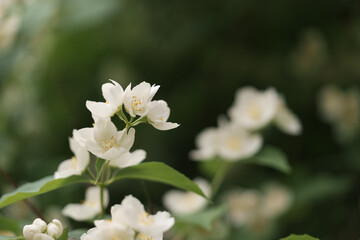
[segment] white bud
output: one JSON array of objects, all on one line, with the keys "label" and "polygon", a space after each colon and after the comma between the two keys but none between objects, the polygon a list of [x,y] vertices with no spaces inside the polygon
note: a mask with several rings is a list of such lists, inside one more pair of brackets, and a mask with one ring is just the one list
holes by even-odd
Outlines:
[{"label": "white bud", "polygon": [[47,234],[55,238],[55,239],[59,238],[62,234],[63,232],[63,228],[62,224],[59,220],[55,219],[52,222],[47,225]]},{"label": "white bud", "polygon": [[38,233],[34,236],[33,240],[55,240],[54,238],[46,234],[42,233]]},{"label": "white bud", "polygon": [[39,227],[35,225],[31,224],[33,225],[25,225],[23,229],[23,233],[25,240],[32,240],[34,239],[34,235],[38,233],[41,233],[41,231]]},{"label": "white bud", "polygon": [[34,220],[33,225],[37,226],[40,230],[43,234],[44,233],[46,229],[47,224],[46,223],[46,222],[39,218],[38,218]]}]

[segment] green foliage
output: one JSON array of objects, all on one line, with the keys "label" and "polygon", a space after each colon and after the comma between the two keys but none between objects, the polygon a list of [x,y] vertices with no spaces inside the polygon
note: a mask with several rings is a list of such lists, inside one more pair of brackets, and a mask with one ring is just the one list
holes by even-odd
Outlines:
[{"label": "green foliage", "polygon": [[15,220],[3,217],[4,216],[0,216],[0,231],[8,231],[12,232],[16,234],[20,234],[21,232],[21,230],[18,223]]},{"label": "green foliage", "polygon": [[61,236],[60,236],[58,240],[68,240],[69,235],[68,232],[68,227],[66,227],[66,229],[65,227]]},{"label": "green foliage", "polygon": [[76,229],[69,232],[69,238],[74,239],[80,239],[80,238],[82,234],[87,232],[87,229]]},{"label": "green foliage", "polygon": [[194,213],[189,215],[181,216],[176,217],[176,224],[180,225],[185,224],[195,225],[203,228],[206,230],[211,230],[213,222],[218,218],[220,217],[226,212],[227,208],[225,205],[219,205],[204,210],[200,212]]},{"label": "green foliage", "polygon": [[97,158],[95,167],[96,169],[96,177],[95,182],[97,183],[100,178],[101,174],[103,171],[105,166],[106,160],[99,158]]},{"label": "green foliage", "polygon": [[57,189],[63,187],[67,186],[71,184],[89,182],[85,177],[74,175],[76,176],[71,176],[67,178],[56,179],[52,176],[45,177],[37,181],[31,183],[27,183],[23,185],[14,191],[10,193],[3,195],[0,199],[0,208],[2,208],[13,203],[35,196]]},{"label": "green foliage", "polygon": [[282,240],[318,240],[320,239],[316,238],[310,236],[306,234],[302,235],[297,235],[291,234],[291,235],[285,238],[279,239]]},{"label": "green foliage", "polygon": [[[276,170],[287,174],[291,172],[291,167],[288,162],[286,155],[282,151],[277,148],[270,146],[265,146],[256,154],[254,156],[247,159],[241,159],[234,163],[243,164],[253,164],[272,168]],[[200,170],[208,177],[212,178],[215,174],[226,162],[226,161],[220,158],[215,158],[208,161],[200,162]]]},{"label": "green foliage", "polygon": [[242,163],[248,163],[269,167],[284,173],[289,173],[291,172],[291,168],[289,164],[286,156],[282,151],[277,148],[268,146],[264,146],[255,156],[247,160],[242,161]]},{"label": "green foliage", "polygon": [[207,198],[198,185],[191,181],[191,180],[181,173],[165,164],[160,162],[148,162],[122,169],[116,174],[114,180],[127,179],[140,179],[158,182],[174,186],[178,188],[196,193],[206,198]]}]

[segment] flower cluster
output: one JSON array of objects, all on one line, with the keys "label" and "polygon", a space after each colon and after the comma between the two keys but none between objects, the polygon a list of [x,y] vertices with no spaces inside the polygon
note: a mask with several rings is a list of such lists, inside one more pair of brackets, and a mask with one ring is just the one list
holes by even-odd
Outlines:
[{"label": "flower cluster", "polygon": [[[137,165],[145,159],[147,153],[143,150],[130,151],[134,143],[135,137],[135,130],[133,127],[141,123],[148,123],[160,130],[167,130],[175,128],[180,125],[176,123],[167,122],[170,114],[170,110],[166,102],[162,100],[152,100],[159,88],[158,86],[143,82],[133,88],[129,85],[125,90],[115,81],[110,82],[102,85],[102,92],[106,102],[100,102],[86,101],[86,107],[91,111],[94,121],[93,127],[84,128],[73,131],[73,137],[69,139],[71,149],[75,156],[61,163],[54,175],[55,178],[64,178],[73,175],[81,175],[88,166],[90,159],[89,151],[97,157],[108,161],[109,166],[117,168],[122,168]],[[119,131],[110,118],[116,115],[126,124],[125,128]]]},{"label": "flower cluster", "polygon": [[25,239],[26,240],[57,240],[61,236],[63,232],[63,228],[62,224],[59,220],[55,219],[47,225],[45,221],[44,221],[39,218],[36,218],[31,225],[25,225],[23,229],[23,235]]},{"label": "flower cluster", "polygon": [[279,216],[287,210],[288,210],[292,203],[293,195],[287,189],[280,185],[275,183],[270,183],[265,186],[263,192],[252,189],[243,189],[233,190],[228,193],[225,198],[228,208],[228,218],[231,223],[236,226],[241,226],[258,227],[259,223],[265,224],[267,222]]},{"label": "flower cluster", "polygon": [[173,226],[175,221],[168,212],[160,211],[153,215],[150,214],[144,210],[144,207],[139,200],[130,195],[124,198],[121,204],[112,206],[111,211],[111,220],[98,220],[94,221],[95,227],[91,229],[86,233],[81,236],[81,240],[93,240],[106,239],[119,240],[123,239],[132,240],[163,240],[163,234]]},{"label": "flower cluster", "polygon": [[236,94],[235,102],[229,111],[230,121],[220,119],[218,128],[207,128],[200,133],[196,139],[196,145],[198,149],[191,152],[190,157],[195,160],[209,160],[215,156],[219,156],[225,160],[230,161],[234,161],[252,156],[261,148],[263,140],[261,135],[257,132],[273,122],[283,131],[292,135],[296,135],[300,133],[302,129],[300,121],[287,107],[284,99],[272,88],[264,91],[259,91],[251,87],[246,87],[239,90]]},{"label": "flower cluster", "polygon": [[321,91],[319,95],[319,102],[320,112],[324,120],[332,124],[333,124],[336,137],[339,141],[343,142],[352,139],[355,135],[360,126],[360,95],[357,89],[349,89],[348,91],[344,91],[334,86],[325,86]]}]

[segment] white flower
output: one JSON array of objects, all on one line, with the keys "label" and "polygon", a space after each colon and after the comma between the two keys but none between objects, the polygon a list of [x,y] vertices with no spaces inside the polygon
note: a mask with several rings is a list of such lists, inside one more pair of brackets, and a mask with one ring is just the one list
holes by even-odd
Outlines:
[{"label": "white flower", "polygon": [[263,92],[259,91],[254,88],[250,87],[246,87],[241,89],[236,93],[235,104],[230,108],[229,113],[232,120],[236,122],[241,126],[246,129],[251,130],[256,130],[264,127],[271,122],[274,118],[277,111],[278,103],[279,100],[277,92],[273,89],[269,89]]},{"label": "white flower", "polygon": [[25,225],[23,229],[23,235],[25,239],[26,240],[33,240],[35,235],[42,232],[41,231],[39,227],[39,226],[32,224],[30,225]]},{"label": "white flower", "polygon": [[56,239],[60,237],[61,236],[63,232],[63,228],[62,224],[59,220],[55,219],[53,219],[52,222],[47,225],[47,228],[46,233],[50,236],[51,236]]},{"label": "white flower", "polygon": [[[89,187],[86,191],[85,196],[85,200],[80,204],[68,204],[62,211],[63,215],[67,216],[78,221],[83,221],[91,219],[95,217],[96,215],[101,213],[100,192],[100,188],[98,187]],[[104,189],[104,194],[103,192],[104,198],[104,207],[108,207],[109,198],[109,194],[107,190],[108,189]]]},{"label": "white flower", "polygon": [[106,83],[102,85],[102,92],[103,96],[106,101],[105,103],[101,102],[97,102],[89,101],[86,102],[86,107],[90,110],[92,114],[101,117],[109,117],[113,116],[116,112],[120,110],[123,103],[124,95],[124,91],[122,87],[115,81],[111,80],[113,84],[109,83]]},{"label": "white flower", "polygon": [[[81,175],[89,163],[90,159],[90,155],[89,152],[76,141],[75,138],[69,138],[70,146],[71,151],[73,152],[75,156],[70,159],[64,161],[59,165],[58,169],[55,173],[54,175],[55,179],[60,178],[65,178],[72,175]],[[76,130],[73,131],[76,132]]]},{"label": "white flower", "polygon": [[151,237],[162,236],[163,233],[168,230],[172,227],[175,221],[168,212],[164,211],[158,211],[155,215],[151,215],[144,210],[144,207],[139,200],[130,195],[125,197],[121,204],[113,206],[111,210],[112,217],[112,221],[123,224],[146,236],[148,236],[151,240]]},{"label": "white flower", "polygon": [[233,124],[230,124],[221,126],[218,130],[218,142],[217,147],[218,155],[225,160],[230,161],[234,161],[250,157],[256,153],[260,149],[262,145],[262,139],[261,135],[249,132]]},{"label": "white flower", "polygon": [[199,161],[211,159],[212,158],[216,155],[217,151],[218,136],[218,132],[216,128],[208,128],[199,133],[195,140],[195,142],[197,149],[190,152],[190,158],[194,160],[199,160]]},{"label": "white flower", "polygon": [[301,123],[294,113],[291,112],[286,105],[285,100],[277,93],[275,89],[271,88],[264,91],[259,91],[251,87],[245,87],[237,91],[234,105],[230,108],[229,113],[232,120],[240,126],[245,129],[253,131],[263,128],[274,121],[279,128],[286,133],[293,135],[297,135],[301,133],[302,129]]},{"label": "white flower", "polygon": [[135,129],[131,128],[127,133],[126,129],[118,132],[116,126],[111,122],[110,118],[97,118],[93,128],[84,128],[74,133],[75,138],[89,151],[98,157],[106,160],[110,160],[110,165],[121,168],[128,166],[135,165],[139,163],[145,159],[146,154],[144,150],[137,150],[132,153],[128,152],[132,146],[134,142],[135,134]]},{"label": "white flower", "polygon": [[264,217],[271,218],[273,218],[278,216],[286,211],[290,206],[293,201],[293,195],[285,188],[277,184],[271,183],[270,182],[265,188],[263,200],[262,199],[261,213]]},{"label": "white flower", "polygon": [[168,119],[170,114],[170,109],[165,101],[161,100],[157,101],[153,101],[148,104],[149,111],[147,114],[147,118],[149,123],[159,130],[169,130],[175,128],[179,126],[179,124],[170,122],[167,122]]},{"label": "white flower", "polygon": [[227,194],[226,198],[226,202],[228,207],[228,217],[231,223],[237,226],[242,226],[250,223],[256,219],[258,210],[261,205],[261,195],[258,191],[252,190],[236,190],[238,191],[233,191]]},{"label": "white flower", "polygon": [[[178,190],[170,190],[164,194],[163,199],[164,206],[172,212],[172,213],[180,215],[184,215],[196,212],[202,209],[207,205],[208,201],[204,198],[192,192],[186,192]],[[197,184],[207,197],[210,197],[211,193],[211,187],[208,181],[204,179],[200,178],[195,178],[197,179],[192,180]]]},{"label": "white flower", "polygon": [[334,124],[334,129],[336,137],[340,142],[345,142],[355,137],[357,133],[360,126],[360,95],[357,89],[350,89],[346,91],[342,91],[334,86],[327,86],[320,92],[319,101],[320,110],[323,118],[330,123]]},{"label": "white flower", "polygon": [[47,226],[46,222],[39,218],[38,218],[33,221],[33,225],[37,226],[40,230],[41,232],[45,232]]},{"label": "white flower", "polygon": [[120,224],[110,224],[112,223],[104,225],[103,226],[90,229],[87,233],[82,235],[80,239],[83,240],[133,240],[135,234],[133,230],[124,226]]},{"label": "white flower", "polygon": [[127,111],[132,117],[139,116],[144,116],[148,113],[149,109],[149,104],[154,96],[158,90],[160,86],[155,85],[151,86],[149,83],[143,82],[136,86],[132,89],[129,87],[125,90],[124,105]]},{"label": "white flower", "polygon": [[34,236],[33,240],[55,240],[54,238],[46,234],[42,233],[38,233]]}]

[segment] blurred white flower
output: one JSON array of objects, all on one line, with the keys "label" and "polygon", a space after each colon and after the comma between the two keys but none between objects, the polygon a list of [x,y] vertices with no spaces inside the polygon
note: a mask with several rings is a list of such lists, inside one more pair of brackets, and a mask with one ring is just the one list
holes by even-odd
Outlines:
[{"label": "blurred white flower", "polygon": [[143,82],[133,88],[128,87],[125,91],[124,104],[127,111],[132,117],[139,116],[145,116],[149,111],[149,104],[154,96],[158,90],[160,86],[156,85],[151,86],[149,83]]},{"label": "blurred white flower", "polygon": [[340,142],[345,142],[352,139],[356,135],[360,125],[360,95],[357,89],[353,88],[346,91],[343,91],[338,88],[334,86],[326,86],[320,91],[319,96],[319,106],[321,115],[324,120],[332,124],[333,124],[336,137]]},{"label": "blurred white flower", "polygon": [[235,190],[228,193],[226,197],[226,201],[228,208],[228,218],[230,222],[236,226],[242,226],[251,223],[256,217],[259,208],[261,203],[261,195],[258,191],[254,190]]},{"label": "blurred white flower", "polygon": [[[75,156],[74,156],[70,159],[63,161],[59,166],[57,170],[54,175],[55,179],[61,178],[65,178],[72,175],[81,175],[82,173],[88,165],[90,160],[90,155],[88,151],[77,142],[75,138],[69,138],[70,146],[71,151],[73,152]],[[73,131],[76,132],[76,130]]]},{"label": "blurred white flower", "polygon": [[53,219],[47,226],[46,233],[50,236],[51,236],[56,239],[60,237],[62,235],[63,231],[63,227],[62,223],[58,220],[57,219]]},{"label": "blurred white flower", "polygon": [[228,124],[230,125],[225,125],[218,129],[218,152],[219,156],[228,161],[234,161],[250,157],[256,153],[261,148],[263,140],[260,134],[251,133],[233,124]]},{"label": "blurred white flower", "polygon": [[[85,196],[85,200],[80,204],[70,204],[66,205],[62,212],[63,214],[64,215],[69,217],[78,221],[83,221],[91,219],[95,217],[96,215],[101,213],[100,191],[100,187],[89,187],[86,191]],[[104,189],[104,194],[103,192],[104,200],[104,207],[107,207],[109,202],[109,193],[107,189]]]},{"label": "blurred white flower", "polygon": [[244,87],[237,91],[234,104],[229,110],[229,115],[233,121],[237,123],[244,128],[250,130],[257,130],[263,128],[273,120],[277,111],[278,101],[279,101],[277,92],[272,88],[265,91],[259,91],[252,87]]},{"label": "blurred white flower", "polygon": [[148,104],[149,111],[147,114],[147,118],[149,123],[159,130],[169,130],[175,128],[179,126],[179,124],[170,122],[167,122],[168,119],[170,114],[170,109],[165,101],[161,100],[157,101],[153,101]]},{"label": "blurred white flower", "polygon": [[169,213],[165,211],[158,211],[155,215],[151,215],[144,210],[144,207],[139,200],[132,196],[128,194],[124,199],[120,205],[116,205],[112,207],[111,211],[112,217],[112,221],[123,224],[133,229],[143,236],[146,236],[150,239],[162,239],[163,233],[171,228],[174,224],[175,220],[171,217]]},{"label": "blurred white flower", "polygon": [[86,107],[90,110],[92,114],[101,117],[110,117],[120,110],[123,103],[124,95],[124,91],[122,87],[115,81],[111,80],[113,84],[109,83],[106,83],[102,85],[102,92],[103,96],[106,101],[105,103],[102,102],[86,101]]},{"label": "blurred white flower", "polygon": [[234,105],[229,110],[229,115],[232,121],[247,130],[254,131],[264,128],[269,124],[274,121],[279,128],[286,133],[293,135],[297,135],[301,133],[302,129],[301,123],[294,113],[291,112],[286,105],[285,100],[279,95],[275,89],[271,88],[264,91],[259,91],[252,87],[246,87],[239,90],[236,94]]},{"label": "blurred white flower", "polygon": [[18,31],[21,19],[20,16],[16,15],[11,16],[7,17],[6,17],[3,19],[0,18],[0,46],[1,48],[5,48],[9,47],[12,43],[17,32]]},{"label": "blurred white flower", "polygon": [[[204,198],[192,192],[186,192],[178,190],[170,190],[164,194],[163,199],[164,206],[171,212],[178,215],[184,215],[196,212],[202,209],[207,205],[208,201]],[[209,198],[211,194],[211,188],[210,183],[206,180],[201,178],[197,178],[193,180],[199,187],[204,193]]]},{"label": "blurred white flower", "polygon": [[214,128],[207,128],[203,130],[203,131],[199,133],[195,140],[195,142],[197,149],[190,152],[190,158],[194,160],[205,161],[203,160],[208,160],[214,157],[217,153],[218,135],[217,131],[218,132],[217,128],[212,127]]},{"label": "blurred white flower", "polygon": [[261,207],[261,215],[268,218],[273,218],[278,216],[285,212],[287,210],[288,210],[291,205],[293,201],[293,196],[289,190],[278,184],[272,183],[265,185],[265,187],[264,194]]},{"label": "blurred white flower", "polygon": [[93,128],[84,128],[74,133],[74,137],[78,140],[80,144],[86,148],[89,151],[98,157],[106,160],[110,160],[110,165],[112,166],[121,168],[138,164],[145,159],[147,153],[143,150],[137,150],[131,153],[129,151],[132,146],[134,142],[135,136],[135,129],[131,127],[128,131],[125,129],[119,132],[113,122],[111,122],[110,118],[95,118],[95,123]]},{"label": "blurred white flower", "polygon": [[242,189],[234,190],[228,193],[225,198],[228,208],[228,218],[231,223],[236,226],[247,226],[255,230],[263,229],[266,225],[289,209],[293,201],[293,196],[289,190],[282,186],[276,183],[269,183],[264,186],[263,191],[249,189],[249,190]]}]

